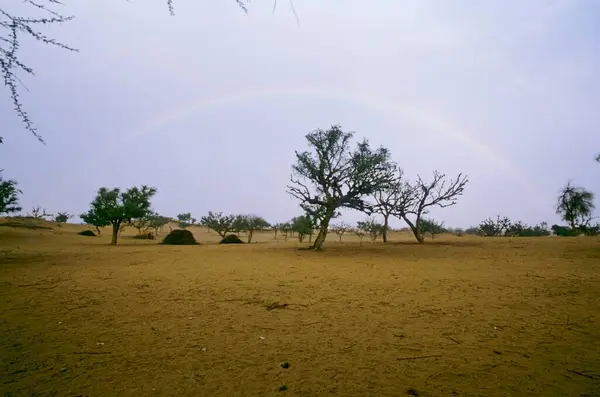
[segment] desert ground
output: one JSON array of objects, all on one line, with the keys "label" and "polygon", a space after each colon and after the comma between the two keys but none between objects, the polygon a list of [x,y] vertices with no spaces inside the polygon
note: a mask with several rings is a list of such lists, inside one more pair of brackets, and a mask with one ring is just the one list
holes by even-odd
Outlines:
[{"label": "desert ground", "polygon": [[201,228],[191,228],[201,246],[164,246],[155,241],[133,240],[134,229],[125,230],[118,246],[109,246],[110,233],[107,228],[99,238],[76,235],[84,226],[66,225],[49,229],[0,228],[0,390],[3,396],[403,396],[600,396],[600,238],[489,238],[441,236],[420,246],[408,234],[392,233],[390,244],[359,242],[352,236],[329,236],[324,252],[299,251],[297,239],[274,241],[272,233],[257,233],[254,245],[217,245],[218,236]]}]

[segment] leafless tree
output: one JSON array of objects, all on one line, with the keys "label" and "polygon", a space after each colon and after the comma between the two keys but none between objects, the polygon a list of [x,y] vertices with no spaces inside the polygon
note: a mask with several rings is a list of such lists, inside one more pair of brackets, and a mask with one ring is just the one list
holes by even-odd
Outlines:
[{"label": "leafless tree", "polygon": [[457,198],[463,194],[465,186],[468,182],[466,175],[460,174],[454,179],[447,179],[445,174],[434,171],[432,181],[426,182],[419,175],[416,182],[412,183],[400,181],[396,186],[396,206],[393,215],[399,217],[408,224],[419,243],[424,243],[424,237],[421,231],[420,225],[422,216],[427,213],[428,209],[435,206],[443,208],[455,205]]}]

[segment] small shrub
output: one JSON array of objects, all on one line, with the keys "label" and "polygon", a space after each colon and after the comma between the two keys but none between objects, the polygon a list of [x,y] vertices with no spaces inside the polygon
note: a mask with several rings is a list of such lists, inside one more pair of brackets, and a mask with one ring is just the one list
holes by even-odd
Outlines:
[{"label": "small shrub", "polygon": [[92,237],[97,235],[93,232],[94,231],[87,229],[89,230],[85,230],[78,233],[78,235],[84,236],[88,236]]},{"label": "small shrub", "polygon": [[220,244],[241,244],[245,243],[236,235],[234,234],[230,234],[221,240]]},{"label": "small shrub", "polygon": [[154,240],[155,238],[155,237],[154,233],[150,232],[142,232],[144,233],[140,233],[132,237],[136,239]]},{"label": "small shrub", "polygon": [[163,244],[170,245],[194,245],[198,244],[193,235],[189,230],[177,229],[172,231],[163,239]]}]

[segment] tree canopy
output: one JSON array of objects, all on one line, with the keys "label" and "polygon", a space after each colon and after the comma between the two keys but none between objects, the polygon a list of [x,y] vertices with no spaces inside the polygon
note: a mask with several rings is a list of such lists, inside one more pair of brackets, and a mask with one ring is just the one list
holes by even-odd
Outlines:
[{"label": "tree canopy", "polygon": [[334,125],[326,130],[318,129],[306,135],[309,150],[300,152],[296,151],[296,162],[293,166],[291,181],[287,188],[288,193],[299,200],[305,208],[311,208],[314,214],[320,214],[319,232],[311,248],[317,250],[321,249],[327,235],[330,220],[335,216],[340,208],[349,208],[368,213],[373,212],[373,206],[365,198],[391,185],[394,179],[394,167],[390,159],[390,152],[383,147],[373,150],[366,139],[359,141],[354,149],[350,145],[355,132],[344,132],[340,125]]},{"label": "tree canopy", "polygon": [[19,194],[23,193],[17,188],[18,184],[16,180],[4,180],[2,176],[2,170],[0,170],[0,214],[5,214],[17,212],[21,211],[22,209],[18,204]]},{"label": "tree canopy", "polygon": [[95,199],[91,202],[89,211],[81,216],[84,221],[97,227],[113,225],[111,244],[116,245],[118,236],[121,226],[131,222],[132,220],[147,217],[151,212],[151,198],[157,193],[155,188],[144,185],[141,188],[135,187],[130,188],[123,192],[119,188],[109,189],[105,187],[100,188]]},{"label": "tree canopy", "polygon": [[595,207],[594,200],[595,196],[593,192],[587,190],[582,187],[573,186],[571,182],[568,182],[566,186],[561,189],[557,200],[556,209],[556,213],[560,215],[564,221],[568,222],[572,229],[587,227],[592,218],[592,214]]}]

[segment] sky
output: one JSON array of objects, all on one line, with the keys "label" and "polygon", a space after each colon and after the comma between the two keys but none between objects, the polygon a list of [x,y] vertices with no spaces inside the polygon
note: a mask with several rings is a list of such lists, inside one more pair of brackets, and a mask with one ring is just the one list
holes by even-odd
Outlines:
[{"label": "sky", "polygon": [[[125,188],[145,184],[158,188],[152,208],[168,217],[189,211],[198,219],[209,211],[258,214],[275,224],[302,213],[296,200],[285,193],[296,151],[306,150],[306,133],[336,124],[377,146],[386,146],[409,180],[429,177],[435,168],[451,177],[467,173],[469,181],[464,194],[452,208],[433,209],[429,215],[453,227],[466,227],[498,214],[528,223],[559,222],[554,209],[557,192],[568,180],[600,194],[600,165],[592,160],[600,150],[600,41],[600,2],[593,0],[456,0],[448,3],[435,0],[380,1],[336,0],[293,0],[298,22],[288,1],[279,0],[273,13],[273,1],[253,1],[245,15],[232,0],[211,1],[175,0],[176,16],[170,16],[164,1],[105,0],[101,1],[66,1],[55,10],[77,17],[66,25],[45,27],[44,33],[81,50],[76,54],[24,39],[20,58],[35,70],[36,76],[18,75],[27,89],[21,91],[21,99],[48,144],[42,145],[23,128],[13,109],[5,86],[0,97],[0,165],[4,177],[17,179],[22,190],[21,204],[26,212],[38,204],[51,212],[66,211],[75,215],[86,211],[100,186]],[[19,15],[36,15],[31,7],[15,1],[7,10]],[[350,210],[340,219],[352,223],[366,217]],[[396,220],[391,226],[406,226]]]}]

